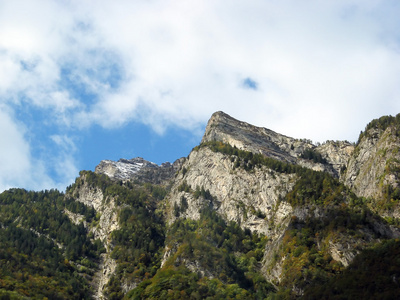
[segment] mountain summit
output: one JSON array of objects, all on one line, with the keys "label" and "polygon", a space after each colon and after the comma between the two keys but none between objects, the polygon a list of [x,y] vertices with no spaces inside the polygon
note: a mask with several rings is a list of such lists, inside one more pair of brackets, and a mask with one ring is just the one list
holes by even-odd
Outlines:
[{"label": "mountain summit", "polygon": [[249,151],[255,153],[260,153],[266,156],[280,160],[294,163],[297,157],[304,149],[304,147],[312,147],[306,143],[300,142],[294,139],[277,133],[268,129],[254,126],[244,122],[239,121],[220,111],[213,114],[208,123],[202,141],[202,143],[213,141],[218,141],[229,144],[241,150]]},{"label": "mountain summit", "polygon": [[216,112],[211,116],[200,144],[186,157],[159,166],[142,158],[122,159],[117,162],[104,160],[93,171],[81,171],[74,184],[64,194],[57,191],[30,192],[18,189],[6,191],[0,195],[0,296],[15,299],[35,298],[68,299],[301,299],[354,299],[395,299],[400,293],[399,237],[400,233],[400,115],[383,117],[368,124],[355,145],[345,141],[329,141],[315,146],[310,140],[293,138],[237,120],[222,112]]},{"label": "mountain summit", "polygon": [[[328,141],[322,145],[318,146],[313,145],[311,141],[306,139],[296,139],[280,134],[268,129],[254,126],[245,122],[239,121],[221,111],[213,114],[208,123],[201,143],[213,141],[219,141],[249,152],[256,153],[282,161],[305,166],[317,170],[329,172],[338,177],[340,175],[340,171],[345,165],[354,149],[354,146],[350,143],[345,141],[341,142]],[[316,152],[314,157],[312,152]]]}]

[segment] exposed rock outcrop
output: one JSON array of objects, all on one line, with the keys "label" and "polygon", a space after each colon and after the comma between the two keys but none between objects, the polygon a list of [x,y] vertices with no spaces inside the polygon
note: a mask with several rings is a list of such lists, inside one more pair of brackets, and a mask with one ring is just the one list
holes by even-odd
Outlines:
[{"label": "exposed rock outcrop", "polygon": [[[103,291],[105,286],[115,271],[116,267],[116,261],[110,257],[112,249],[111,238],[111,233],[119,228],[117,216],[117,206],[113,198],[109,197],[105,198],[101,188],[91,186],[87,182],[85,175],[80,178],[81,183],[78,188],[68,197],[72,197],[90,207],[93,207],[100,216],[100,218],[96,226],[89,228],[89,232],[93,233],[94,239],[100,239],[103,243],[106,249],[106,253],[102,254],[100,258],[100,262],[98,267],[98,271],[94,274],[92,282],[93,288],[95,292],[94,297],[96,299],[105,299]],[[77,217],[73,215],[75,214],[67,213],[70,218]]]},{"label": "exposed rock outcrop", "polygon": [[334,177],[341,177],[344,171],[347,167],[347,164],[351,156],[354,151],[355,146],[351,143],[346,141],[328,141],[315,148],[327,161],[334,171]]},{"label": "exposed rock outcrop", "polygon": [[[275,235],[274,228],[269,227],[269,222],[281,223],[287,217],[290,207],[278,201],[291,189],[294,182],[294,175],[280,174],[266,168],[257,169],[252,173],[239,168],[234,170],[234,165],[229,156],[219,153],[215,153],[206,147],[192,152],[183,167],[188,171],[179,173],[171,190],[169,201],[171,207],[181,206],[182,197],[186,199],[189,207],[179,216],[184,218],[199,219],[201,207],[212,206],[226,221],[235,221],[244,228],[271,236]],[[209,191],[213,199],[195,198],[192,192],[179,191],[182,184],[188,184],[192,190],[201,189]],[[168,213],[168,222],[171,223],[176,219],[172,210]]]},{"label": "exposed rock outcrop", "polygon": [[362,139],[357,146],[356,150],[352,156],[348,164],[346,173],[344,177],[344,183],[352,188],[357,195],[367,198],[379,198],[383,196],[383,186],[390,185],[394,187],[399,187],[399,179],[394,172],[391,172],[391,167],[398,168],[400,159],[400,139],[392,132],[394,128],[388,127],[385,131],[375,128],[370,129],[366,135]]},{"label": "exposed rock outcrop", "polygon": [[172,164],[168,162],[158,165],[138,157],[139,158],[127,159],[121,159],[117,162],[109,160],[104,160],[95,168],[95,172],[99,174],[104,174],[112,179],[125,181],[128,180],[136,180],[140,182],[147,182],[155,184],[161,184],[171,179],[180,168],[184,159],[178,159]]},{"label": "exposed rock outcrop", "polygon": [[217,112],[213,114],[208,123],[201,143],[212,141],[220,141],[236,147],[239,149],[262,154],[282,161],[286,161],[292,163],[296,163],[297,159],[304,150],[312,147],[312,144],[306,141],[298,140],[277,133],[268,129],[251,125],[245,122],[239,121],[222,112]]},{"label": "exposed rock outcrop", "polygon": [[115,272],[117,265],[116,261],[110,257],[109,253],[101,254],[98,270],[93,277],[92,283],[94,291],[94,299],[102,300],[103,299],[107,299],[104,294],[104,288],[108,283],[111,277]]},{"label": "exposed rock outcrop", "polygon": [[[313,145],[310,140],[304,139],[296,139],[280,134],[268,129],[251,125],[245,122],[239,121],[222,112],[217,112],[212,115],[209,121],[201,143],[213,141],[220,141],[236,147],[241,150],[249,151],[255,153],[259,153],[278,160],[300,165],[318,171],[323,171],[328,172],[337,178],[341,174],[341,170],[345,167],[354,147],[350,142],[338,142],[328,141],[322,145],[318,146]],[[306,150],[314,150],[321,154],[325,160],[324,164],[310,160],[301,158]]]},{"label": "exposed rock outcrop", "polygon": [[382,216],[396,218],[400,218],[400,207],[392,198],[400,198],[400,139],[396,133],[396,129],[393,125],[383,129],[375,127],[370,128],[363,135],[348,163],[346,171],[342,177],[343,182],[348,186],[359,196],[369,199],[369,203],[370,207]]},{"label": "exposed rock outcrop", "polygon": [[64,209],[64,212],[68,217],[74,224],[78,225],[83,222],[86,229],[87,225],[84,219],[85,217],[82,215],[75,213],[72,212],[67,209]]},{"label": "exposed rock outcrop", "polygon": [[95,172],[99,174],[104,174],[114,179],[121,180],[127,180],[131,178],[136,174],[143,168],[156,168],[159,166],[151,162],[147,161],[142,158],[138,157],[139,158],[127,159],[121,159],[117,162],[109,160],[105,160],[101,161],[99,165],[95,167]]}]

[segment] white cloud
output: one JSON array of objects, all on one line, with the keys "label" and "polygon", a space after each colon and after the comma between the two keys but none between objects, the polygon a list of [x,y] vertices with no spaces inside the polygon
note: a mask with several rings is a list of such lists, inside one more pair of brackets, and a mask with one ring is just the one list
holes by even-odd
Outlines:
[{"label": "white cloud", "polygon": [[[183,4],[179,1],[152,1],[142,5],[128,4],[97,6],[92,15],[93,24],[114,49],[118,49],[129,75],[125,84],[125,94],[110,95],[102,100],[99,107],[105,107],[112,117],[103,120],[119,122],[140,117],[142,111],[137,109],[145,107],[147,121],[157,128],[173,123],[183,126],[194,126],[208,117],[214,110],[221,109],[247,121],[278,130],[284,133],[321,140],[332,138],[355,139],[358,132],[371,118],[378,116],[376,108],[380,108],[380,114],[397,113],[398,108],[393,98],[399,94],[395,79],[399,73],[399,54],[387,43],[396,39],[393,22],[382,21],[382,14],[397,8],[378,1],[368,3],[339,1],[281,2],[264,1],[234,2],[228,6],[220,1],[197,1]],[[239,82],[243,78],[250,77],[259,83],[260,93],[242,93]],[[382,105],[382,94],[392,94],[392,99],[385,98],[386,105]],[[374,13],[377,8],[381,10],[380,14]]]},{"label": "white cloud", "polygon": [[[0,116],[0,142],[2,146],[0,149],[0,191],[14,187],[22,187],[29,190],[36,190],[56,188],[63,191],[67,185],[72,183],[79,171],[75,160],[74,155],[77,149],[74,142],[70,137],[54,135],[50,137],[57,146],[56,155],[52,154],[50,149],[44,149],[42,154],[36,158],[32,153],[32,148],[31,144],[37,144],[42,142],[34,138],[30,137],[31,131],[13,117],[13,113],[5,107],[1,105]],[[55,179],[51,172],[57,175]]]},{"label": "white cloud", "polygon": [[29,143],[27,142],[25,137],[26,129],[20,124],[11,118],[12,113],[5,107],[1,105],[0,116],[0,142],[2,146],[0,148],[0,189],[1,191],[5,189],[17,186],[23,186],[29,189],[48,188],[55,187],[55,183],[47,176],[46,171],[42,163],[31,156]]},{"label": "white cloud", "polygon": [[[59,129],[53,138],[63,152],[67,139],[65,128],[78,130],[96,124],[109,128],[121,127],[134,120],[151,126],[160,134],[172,125],[197,131],[207,120],[213,111],[223,110],[235,117],[288,135],[322,141],[326,139],[342,139],[355,140],[359,131],[373,118],[386,114],[397,114],[400,110],[400,88],[396,79],[400,77],[400,22],[398,18],[400,7],[396,1],[343,1],[263,1],[259,0],[243,1],[201,0],[189,1],[165,0],[139,1],[3,1],[0,6],[0,100],[3,106],[4,127],[9,123],[15,131],[15,138],[7,138],[11,149],[18,149],[22,171],[31,168],[31,142],[9,114],[15,106],[29,105],[50,114],[49,122]],[[63,157],[67,164],[63,167],[73,172],[76,164],[73,155]],[[243,89],[243,82],[247,77],[257,83],[257,89]],[[46,169],[46,162],[36,163]]]}]

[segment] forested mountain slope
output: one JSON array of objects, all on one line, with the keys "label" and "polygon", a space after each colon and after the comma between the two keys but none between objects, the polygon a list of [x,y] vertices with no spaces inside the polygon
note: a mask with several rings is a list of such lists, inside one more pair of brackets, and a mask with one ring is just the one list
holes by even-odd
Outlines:
[{"label": "forested mountain slope", "polygon": [[236,120],[221,111],[211,117],[201,143],[185,158],[158,166],[140,158],[115,162],[102,160],[95,172],[82,171],[74,183],[63,193],[54,190],[37,192],[14,189],[3,192],[0,197],[0,297],[13,299],[182,299],[329,299],[377,299],[390,299],[400,294],[399,221],[400,115],[373,120],[360,135],[358,143],[332,141],[316,146],[306,139],[298,140]]}]

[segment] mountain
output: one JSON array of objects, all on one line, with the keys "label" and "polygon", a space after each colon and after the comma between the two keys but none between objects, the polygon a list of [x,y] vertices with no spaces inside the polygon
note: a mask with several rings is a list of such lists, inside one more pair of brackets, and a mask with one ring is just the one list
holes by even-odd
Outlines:
[{"label": "mountain", "polygon": [[316,145],[306,139],[296,139],[237,120],[222,112],[215,112],[210,119],[201,142],[187,157],[160,166],[140,158],[102,161],[93,171],[81,171],[75,182],[63,193],[54,190],[38,192],[13,189],[0,193],[0,297],[13,299],[46,298],[53,299],[258,299],[395,299],[400,293],[400,262],[399,258],[400,216],[399,212],[400,188],[400,114],[395,117],[386,116],[369,123],[355,144],[344,141],[330,141]]}]

